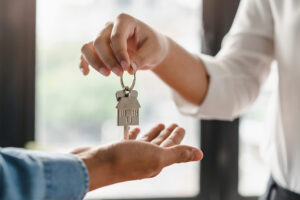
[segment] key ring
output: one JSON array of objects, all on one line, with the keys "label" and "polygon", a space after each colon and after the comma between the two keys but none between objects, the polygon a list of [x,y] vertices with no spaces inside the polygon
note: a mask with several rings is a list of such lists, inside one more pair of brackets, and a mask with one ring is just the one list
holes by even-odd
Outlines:
[{"label": "key ring", "polygon": [[123,89],[123,90],[128,91],[132,91],[133,87],[134,88],[136,80],[136,73],[137,69],[135,64],[133,63],[131,63],[131,66],[133,70],[134,74],[134,78],[132,83],[130,87],[124,85],[123,76],[123,74],[120,79],[121,85]]}]

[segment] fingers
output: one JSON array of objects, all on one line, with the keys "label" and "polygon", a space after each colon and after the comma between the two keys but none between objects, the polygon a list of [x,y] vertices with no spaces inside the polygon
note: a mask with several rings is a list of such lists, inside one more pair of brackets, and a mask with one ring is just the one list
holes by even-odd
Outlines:
[{"label": "fingers", "polygon": [[[134,72],[130,68],[130,59],[128,51],[128,44],[131,49],[135,49],[138,42],[139,37],[137,35],[137,20],[130,16],[126,14],[120,14],[117,18],[114,23],[110,22],[106,26],[92,44],[89,43],[83,46],[82,50],[83,58],[80,64],[80,68],[83,72],[84,75],[88,74],[89,70],[86,62],[104,75],[108,76],[112,70],[116,75],[121,76],[126,69],[131,75]],[[141,53],[146,50],[141,49]],[[102,69],[102,65],[106,67]],[[146,55],[141,57],[146,58]]]},{"label": "fingers", "polygon": [[128,15],[126,14],[120,14],[117,18],[111,32],[111,41],[112,47],[114,54],[124,70],[129,68],[129,57],[127,49],[127,43],[128,39],[134,35],[135,33],[136,20]]},{"label": "fingers", "polygon": [[96,52],[92,42],[90,42],[86,44],[81,48],[82,55],[85,60],[80,63],[80,66],[85,67],[85,61],[95,69],[105,76],[108,76],[110,73],[110,71],[101,60],[98,56]]},{"label": "fingers", "polygon": [[140,132],[140,129],[138,128],[134,128],[134,129],[130,131],[128,138],[130,140],[135,140]]},{"label": "fingers", "polygon": [[185,130],[177,125],[175,124],[170,125],[169,127],[164,130],[164,126],[163,124],[159,124],[152,129],[140,139],[141,141],[150,142],[153,144],[159,145],[163,147],[168,147],[176,145],[180,143],[184,137],[185,133]]},{"label": "fingers", "polygon": [[89,71],[89,69],[88,65],[89,65],[87,61],[86,61],[82,55],[81,55],[80,59],[80,63],[79,67],[82,72],[84,75],[88,75]]},{"label": "fingers", "polygon": [[149,142],[150,142],[160,134],[162,130],[164,130],[165,127],[164,124],[159,124],[154,127],[140,139],[140,141]]},{"label": "fingers", "polygon": [[111,69],[116,75],[120,76],[123,74],[123,70],[120,65],[114,54],[114,53],[110,45],[111,43],[111,34],[113,26],[113,23],[109,23],[101,32],[97,38],[94,42],[94,47],[98,55],[105,65]]},{"label": "fingers", "polygon": [[165,166],[171,165],[175,163],[180,163],[194,161],[198,161],[202,159],[203,158],[203,154],[201,150],[197,148],[189,146],[183,145],[178,145],[173,147],[165,149],[165,150],[162,156],[162,165]]},{"label": "fingers", "polygon": [[156,138],[151,141],[151,143],[158,145],[160,145],[173,131],[178,125],[177,124],[173,124],[171,125],[159,134]]},{"label": "fingers", "polygon": [[134,73],[133,69],[131,68],[133,67],[128,67],[127,70],[129,74],[133,75]]},{"label": "fingers", "polygon": [[160,146],[164,147],[168,147],[180,144],[183,139],[185,134],[185,130],[183,128],[179,127],[177,127],[161,144]]}]

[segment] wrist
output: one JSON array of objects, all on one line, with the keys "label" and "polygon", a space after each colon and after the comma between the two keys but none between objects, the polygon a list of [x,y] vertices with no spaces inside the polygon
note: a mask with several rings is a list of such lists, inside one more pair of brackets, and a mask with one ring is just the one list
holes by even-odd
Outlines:
[{"label": "wrist", "polygon": [[98,150],[91,150],[89,151],[78,155],[78,156],[84,163],[87,169],[89,177],[89,191],[91,191],[104,186],[109,185],[110,185],[112,180],[111,175],[111,169],[109,160],[103,158],[105,157],[99,153],[98,154]]},{"label": "wrist", "polygon": [[199,105],[204,101],[205,96],[208,89],[208,77],[205,66],[201,59],[197,56],[187,51],[182,47],[172,40],[173,39],[168,38],[168,51],[167,55],[163,61],[159,65],[155,67],[152,71],[173,89],[188,101],[194,104]]},{"label": "wrist", "polygon": [[161,34],[160,35],[161,40],[160,38],[160,40],[162,45],[161,46],[163,50],[162,49],[163,54],[162,52],[162,57],[159,63],[151,68],[152,71],[155,72],[161,68],[167,61],[170,56],[171,52],[171,45],[172,41],[168,36]]}]

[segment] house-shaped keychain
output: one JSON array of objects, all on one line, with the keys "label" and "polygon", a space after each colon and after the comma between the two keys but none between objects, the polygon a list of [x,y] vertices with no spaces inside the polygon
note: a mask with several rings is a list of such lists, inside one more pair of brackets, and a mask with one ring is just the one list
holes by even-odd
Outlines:
[{"label": "house-shaped keychain", "polygon": [[140,105],[137,99],[137,95],[138,95],[137,91],[133,90],[129,92],[129,94],[120,95],[120,93],[119,93],[117,98],[119,98],[118,103],[116,107],[118,112],[117,115],[118,115],[117,119],[118,126],[133,125],[138,125],[139,123],[139,110],[141,106]]}]

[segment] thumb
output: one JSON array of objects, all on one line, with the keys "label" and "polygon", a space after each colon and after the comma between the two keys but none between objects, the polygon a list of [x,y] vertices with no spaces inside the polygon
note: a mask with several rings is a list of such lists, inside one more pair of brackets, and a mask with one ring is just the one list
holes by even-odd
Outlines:
[{"label": "thumb", "polygon": [[172,164],[176,163],[180,163],[194,161],[198,161],[202,159],[203,158],[203,154],[201,150],[197,148],[189,146],[183,145],[178,145],[168,148],[166,148],[163,155],[163,160],[162,162],[164,166],[172,165]]}]

